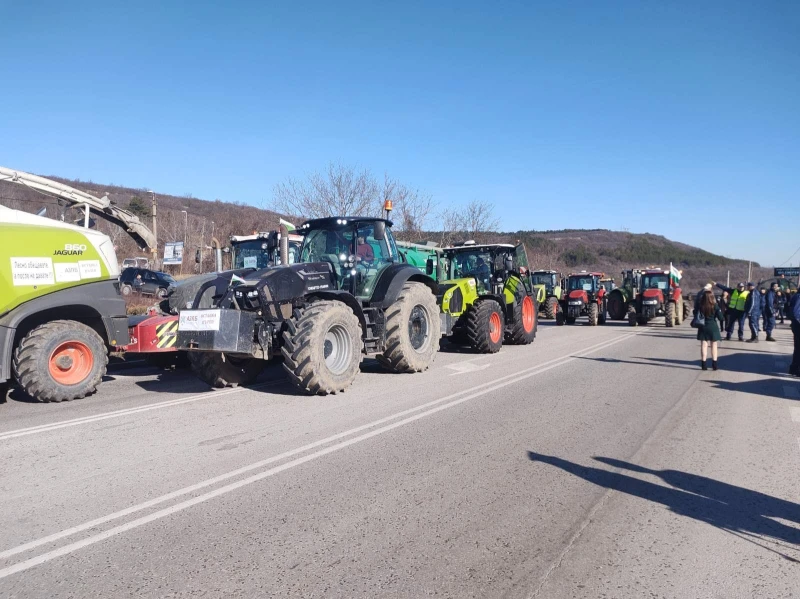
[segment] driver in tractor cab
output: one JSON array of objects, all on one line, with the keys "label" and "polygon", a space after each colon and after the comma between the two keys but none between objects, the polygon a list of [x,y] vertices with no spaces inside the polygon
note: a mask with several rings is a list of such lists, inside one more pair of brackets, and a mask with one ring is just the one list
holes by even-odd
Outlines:
[{"label": "driver in tractor cab", "polygon": [[364,235],[359,235],[357,239],[357,255],[363,262],[372,263],[374,260],[374,252],[370,244],[366,242]]}]

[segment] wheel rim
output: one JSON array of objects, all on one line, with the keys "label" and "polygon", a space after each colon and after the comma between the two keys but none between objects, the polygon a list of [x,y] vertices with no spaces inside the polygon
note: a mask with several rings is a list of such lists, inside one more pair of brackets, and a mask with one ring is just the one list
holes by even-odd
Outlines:
[{"label": "wheel rim", "polygon": [[426,350],[429,344],[430,335],[429,316],[425,307],[418,304],[413,307],[409,316],[408,325],[408,332],[410,345],[416,352],[420,353]]},{"label": "wheel rim", "polygon": [[94,356],[87,345],[79,341],[72,340],[61,344],[52,352],[48,361],[49,375],[60,385],[75,385],[86,379],[92,370],[94,362]]},{"label": "wheel rim", "polygon": [[490,317],[489,322],[489,332],[490,338],[493,343],[496,343],[500,341],[502,332],[502,326],[500,316],[500,314],[496,312],[493,312]]},{"label": "wheel rim", "polygon": [[351,338],[346,328],[339,324],[335,324],[328,329],[325,335],[324,344],[324,356],[326,367],[334,374],[341,374],[347,370],[352,354],[353,346]]},{"label": "wheel rim", "polygon": [[131,288],[128,286],[126,285],[122,287],[122,294],[125,295],[129,295],[131,292]]},{"label": "wheel rim", "polygon": [[533,302],[530,296],[525,296],[522,301],[522,322],[525,332],[529,333],[533,330],[534,322],[534,307]]}]

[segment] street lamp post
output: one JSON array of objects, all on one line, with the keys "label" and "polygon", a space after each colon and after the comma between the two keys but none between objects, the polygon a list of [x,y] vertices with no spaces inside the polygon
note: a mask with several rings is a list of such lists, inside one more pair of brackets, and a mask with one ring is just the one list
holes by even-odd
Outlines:
[{"label": "street lamp post", "polygon": [[152,250],[153,256],[153,268],[158,270],[158,249],[157,226],[157,205],[155,193],[151,190],[147,190],[146,193],[150,193],[152,197],[152,219],[153,233],[155,241],[155,246]]}]

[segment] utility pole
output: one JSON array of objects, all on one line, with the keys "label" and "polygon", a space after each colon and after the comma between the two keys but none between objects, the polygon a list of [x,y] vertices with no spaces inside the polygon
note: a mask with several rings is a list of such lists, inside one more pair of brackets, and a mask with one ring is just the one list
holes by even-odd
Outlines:
[{"label": "utility pole", "polygon": [[201,239],[199,246],[200,255],[199,272],[202,273],[204,272],[204,267],[203,269],[204,263],[203,258],[205,243],[205,231],[206,219],[204,216],[203,221]]},{"label": "utility pole", "polygon": [[157,203],[155,194],[153,190],[148,190],[147,193],[150,193],[152,197],[152,223],[153,233],[155,240],[155,247],[153,250],[153,268],[158,271],[158,248],[157,225]]},{"label": "utility pole", "polygon": [[750,282],[751,280],[752,262],[753,261],[749,261],[748,264],[748,272],[747,281]]}]

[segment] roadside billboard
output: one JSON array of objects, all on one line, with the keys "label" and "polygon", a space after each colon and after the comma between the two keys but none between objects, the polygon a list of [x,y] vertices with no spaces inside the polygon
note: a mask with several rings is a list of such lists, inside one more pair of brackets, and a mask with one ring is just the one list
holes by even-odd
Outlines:
[{"label": "roadside billboard", "polygon": [[163,265],[181,265],[183,257],[184,244],[183,240],[178,242],[166,242],[164,252]]}]

